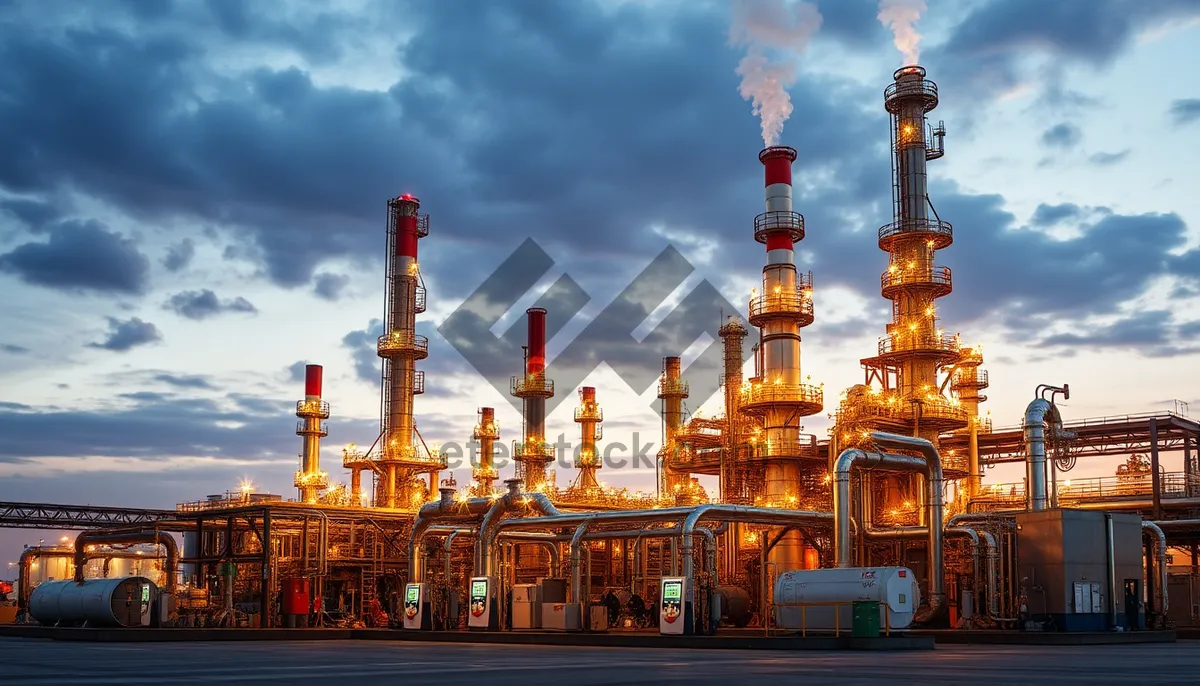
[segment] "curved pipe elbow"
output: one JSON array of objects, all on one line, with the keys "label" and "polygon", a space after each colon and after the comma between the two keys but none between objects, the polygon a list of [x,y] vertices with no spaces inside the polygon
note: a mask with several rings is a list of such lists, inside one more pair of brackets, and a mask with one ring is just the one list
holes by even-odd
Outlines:
[{"label": "curved pipe elbow", "polygon": [[1169,607],[1169,602],[1167,564],[1167,541],[1164,531],[1154,521],[1142,520],[1143,531],[1154,536],[1156,545],[1156,561],[1158,576],[1158,589],[1160,600],[1160,615],[1165,617]]},{"label": "curved pipe elbow", "polygon": [[149,543],[163,546],[166,552],[165,571],[168,593],[173,593],[175,589],[179,555],[178,545],[172,535],[164,531],[152,530],[108,533],[101,531],[85,532],[78,535],[74,544],[74,581],[82,582],[84,577],[88,545],[107,543]]}]

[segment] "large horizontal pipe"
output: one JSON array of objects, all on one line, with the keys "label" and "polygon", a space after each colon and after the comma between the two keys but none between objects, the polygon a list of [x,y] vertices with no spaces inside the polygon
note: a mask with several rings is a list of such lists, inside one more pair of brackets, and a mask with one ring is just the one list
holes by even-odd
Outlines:
[{"label": "large horizontal pipe", "polygon": [[174,594],[175,588],[179,555],[178,544],[169,532],[153,530],[118,533],[102,531],[91,531],[78,534],[74,544],[74,561],[75,567],[74,580],[81,583],[84,579],[85,566],[88,555],[87,546],[99,544],[124,544],[151,543],[163,546],[166,552],[166,560],[164,568],[167,584],[167,592]]}]

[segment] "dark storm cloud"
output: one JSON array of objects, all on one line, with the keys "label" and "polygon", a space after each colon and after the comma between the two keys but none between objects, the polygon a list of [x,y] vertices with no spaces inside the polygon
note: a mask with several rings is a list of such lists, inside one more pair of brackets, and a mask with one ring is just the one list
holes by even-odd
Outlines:
[{"label": "dark storm cloud", "polygon": [[36,200],[20,199],[0,199],[0,213],[6,213],[15,218],[31,230],[38,231],[51,222],[61,217],[61,210],[50,203]]},{"label": "dark storm cloud", "polygon": [[820,29],[816,36],[817,40],[832,38],[852,48],[865,49],[877,48],[881,41],[888,41],[889,31],[877,18],[879,7],[879,0],[817,0],[813,3],[818,9],[822,18]]},{"label": "dark storm cloud", "polygon": [[209,390],[215,388],[209,377],[204,375],[159,373],[153,376],[154,380],[174,387],[188,389],[200,389]]},{"label": "dark storm cloud", "polygon": [[12,273],[28,284],[70,291],[83,291],[118,294],[141,294],[147,286],[149,262],[137,249],[132,241],[106,229],[104,225],[94,221],[64,221],[49,229],[47,241],[25,243],[0,256],[0,271]]},{"label": "dark storm cloud", "polygon": [[195,254],[195,242],[189,238],[185,238],[183,241],[169,248],[167,254],[163,259],[163,264],[166,269],[171,272],[178,272],[187,267],[191,262]]},{"label": "dark storm cloud", "polygon": [[286,368],[287,378],[291,381],[297,383],[303,382],[305,379],[307,362],[303,360],[294,363]]},{"label": "dark storm cloud", "polygon": [[1131,149],[1127,149],[1117,152],[1099,152],[1092,154],[1089,158],[1090,163],[1097,166],[1111,166],[1125,160],[1131,152]]},{"label": "dark storm cloud", "polygon": [[1041,346],[1073,348],[1090,347],[1131,348],[1151,357],[1167,357],[1194,353],[1200,350],[1200,343],[1189,340],[1200,326],[1196,323],[1178,325],[1173,322],[1171,312],[1164,310],[1147,310],[1123,317],[1105,326],[1079,326],[1076,331],[1046,336],[1040,340]]},{"label": "dark storm cloud", "polygon": [[30,353],[29,349],[25,347],[13,344],[4,344],[0,346],[0,351],[15,355]]},{"label": "dark storm cloud", "polygon": [[1187,124],[1200,119],[1200,98],[1193,98],[1189,99],[1180,99],[1173,101],[1169,110],[1169,114],[1176,125],[1180,125]]},{"label": "dark storm cloud", "polygon": [[1078,127],[1069,123],[1064,122],[1056,125],[1044,131],[1041,137],[1042,143],[1048,146],[1064,149],[1069,149],[1075,147],[1082,139],[1082,132]]},{"label": "dark storm cloud", "polygon": [[[125,407],[95,412],[49,408],[13,408],[0,406],[0,422],[5,428],[5,440],[0,443],[0,462],[40,457],[82,457],[93,456],[160,458],[187,456],[240,459],[272,459],[294,455],[299,447],[294,433],[295,417],[289,410],[295,402],[238,396],[229,398],[235,401],[169,397],[159,394],[126,394],[131,402]],[[345,441],[376,433],[376,421],[341,418],[330,422],[330,433]],[[72,427],[70,432],[61,431],[64,426]]]},{"label": "dark storm cloud", "polygon": [[244,298],[239,296],[229,300],[221,300],[212,290],[204,289],[199,291],[185,291],[173,295],[164,307],[188,319],[200,320],[221,314],[225,312],[235,312],[257,314],[258,310],[248,301]]},{"label": "dark storm cloud", "polygon": [[[975,4],[944,42],[923,51],[923,59],[946,73],[946,84],[960,90],[958,97],[965,99],[968,93],[995,96],[1021,83],[1020,63],[1032,54],[1048,54],[1060,67],[1073,62],[1080,62],[1096,66],[1106,66],[1131,45],[1135,37],[1144,30],[1161,26],[1170,22],[1200,15],[1200,5],[1193,0],[1069,0],[1061,2],[1045,2],[1041,0],[990,0]],[[1057,85],[1051,78],[1047,90],[1052,92]]]},{"label": "dark storm cloud", "polygon": [[136,347],[156,342],[162,339],[161,333],[153,323],[147,322],[136,317],[123,321],[108,317],[109,332],[105,341],[88,343],[88,347],[118,352],[126,352]]},{"label": "dark storm cloud", "polygon": [[316,275],[314,282],[314,294],[323,299],[331,301],[337,301],[345,287],[349,284],[350,278],[345,275],[329,273],[321,273]]},{"label": "dark storm cloud", "polygon": [[343,337],[342,345],[350,351],[357,379],[377,387],[381,377],[381,359],[376,355],[378,337],[384,334],[384,324],[382,320],[372,319],[365,329],[350,332]]},{"label": "dark storm cloud", "polygon": [[1026,329],[1033,313],[1072,318],[1114,313],[1119,304],[1142,293],[1154,279],[1163,276],[1195,277],[1187,271],[1190,261],[1200,260],[1200,251],[1194,249],[1175,257],[1169,253],[1187,245],[1187,227],[1177,215],[1148,213],[1139,215],[1100,214],[1100,219],[1080,225],[1081,236],[1060,241],[1034,229],[1019,228],[1000,196],[943,194],[938,202],[940,212],[959,226],[969,226],[973,230],[956,232],[956,244],[946,251],[946,263],[971,266],[954,270],[955,292],[943,301],[943,311],[950,320],[967,321],[985,317],[989,311],[1009,310],[1009,325]]},{"label": "dark storm cloud", "polygon": [[[431,237],[422,242],[422,269],[440,288],[431,298],[465,298],[525,237],[533,237],[564,267],[578,291],[603,304],[669,243],[646,229],[651,223],[717,245],[718,261],[699,275],[722,287],[728,274],[754,274],[763,264],[762,247],[752,243],[752,216],[763,208],[756,121],[737,94],[736,53],[725,49],[728,17],[702,3],[683,3],[663,11],[635,3],[602,11],[590,3],[536,3],[509,0],[478,6],[459,3],[382,4],[389,16],[328,17],[328,32],[309,15],[292,31],[268,11],[224,8],[228,16],[191,5],[140,23],[136,34],[109,29],[121,20],[98,12],[66,34],[0,22],[0,58],[14,67],[0,75],[0,134],[16,131],[0,160],[0,186],[46,195],[68,184],[143,219],[197,217],[240,237],[228,254],[256,261],[277,284],[320,288],[314,277],[329,258],[381,258],[385,199],[412,190],[432,217]],[[839,284],[878,300],[878,272],[886,264],[874,231],[888,216],[887,125],[879,93],[891,70],[881,70],[877,84],[809,75],[790,90],[796,110],[782,139],[798,148],[796,205],[806,217],[810,236],[799,248],[816,256],[800,268],[816,270],[818,318],[823,287]],[[1130,294],[1106,283],[1144,287],[1147,264],[1162,274],[1165,257],[1153,245],[1133,245],[1129,264],[1120,250],[1081,242],[1057,243],[1037,232],[1017,229],[999,196],[967,196],[951,190],[932,197],[941,214],[961,228],[945,261],[955,267],[956,293],[946,300],[947,329],[982,324],[987,312],[1064,301],[1071,316],[1103,311]],[[1183,3],[1147,3],[1114,26],[1128,2],[1043,3],[976,3],[945,45],[928,49],[945,97],[967,102],[977,84],[992,93],[1011,86],[1015,60],[1032,46],[1074,60],[1104,60],[1122,51],[1135,31],[1186,11]],[[258,69],[215,77],[203,56],[219,45],[286,47],[316,63],[334,58],[348,26],[402,22],[415,36],[398,50],[409,77],[384,92],[318,86],[302,71]],[[874,2],[821,2],[828,37],[862,47],[887,39]],[[346,337],[359,378],[377,384],[376,325]],[[599,357],[620,357],[624,332],[618,327],[595,339],[598,352],[575,360],[580,369]],[[1133,231],[1154,230],[1173,215],[1109,218]],[[552,293],[551,306],[569,313],[574,302],[565,291]],[[509,375],[521,364],[507,352],[498,356]],[[663,342],[663,354],[679,354],[682,341]],[[1177,273],[1193,259],[1185,256],[1170,264]],[[1053,287],[1039,290],[1048,273]]]},{"label": "dark storm cloud", "polygon": [[1031,221],[1036,226],[1051,226],[1068,219],[1075,219],[1081,216],[1082,210],[1079,206],[1069,203],[1054,205],[1049,205],[1042,203],[1036,209]]}]

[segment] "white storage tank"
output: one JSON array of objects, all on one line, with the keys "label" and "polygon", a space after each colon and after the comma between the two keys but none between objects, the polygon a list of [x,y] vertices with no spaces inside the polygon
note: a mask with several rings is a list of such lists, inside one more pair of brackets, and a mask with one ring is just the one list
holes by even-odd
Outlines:
[{"label": "white storage tank", "polygon": [[42,625],[75,626],[79,625],[128,627],[149,626],[151,618],[151,608],[157,594],[157,587],[148,579],[141,576],[115,579],[88,579],[82,582],[70,580],[44,582],[34,589],[29,601],[29,614]]},{"label": "white storage tank", "polygon": [[880,628],[905,629],[911,624],[920,601],[919,590],[915,576],[911,570],[901,567],[870,567],[866,568],[834,568],[783,572],[774,586],[775,618],[779,628],[830,631],[839,628],[848,632],[852,625],[852,603],[858,601],[880,602]]}]

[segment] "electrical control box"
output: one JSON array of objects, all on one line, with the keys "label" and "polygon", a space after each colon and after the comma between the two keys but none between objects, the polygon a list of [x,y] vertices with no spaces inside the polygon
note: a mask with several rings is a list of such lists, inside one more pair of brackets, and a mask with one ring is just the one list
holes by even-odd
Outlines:
[{"label": "electrical control box", "polygon": [[486,631],[499,631],[498,610],[495,597],[495,581],[493,577],[483,576],[470,578],[468,590],[468,626],[469,630]]},{"label": "electrical control box", "polygon": [[692,596],[693,590],[689,579],[682,577],[665,577],[661,579],[659,622],[660,634],[671,635],[693,634],[694,630],[693,600]]},{"label": "electrical control box", "polygon": [[430,630],[432,626],[432,621],[430,604],[427,594],[427,586],[423,583],[410,583],[406,585],[402,612],[403,628],[407,630]]}]

